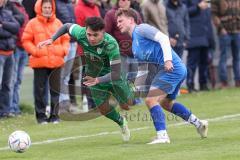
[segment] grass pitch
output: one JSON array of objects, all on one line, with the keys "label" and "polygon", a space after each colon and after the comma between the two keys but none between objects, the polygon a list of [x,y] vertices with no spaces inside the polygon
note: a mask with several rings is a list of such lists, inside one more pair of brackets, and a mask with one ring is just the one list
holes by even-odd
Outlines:
[{"label": "grass pitch", "polygon": [[[146,145],[155,135],[155,133],[150,116],[145,106],[135,106],[131,111],[127,113],[127,118],[129,122],[129,126],[132,131],[131,141],[127,143],[122,142],[121,136],[117,125],[109,120],[103,117],[87,121],[71,122],[62,122],[56,125],[52,124],[44,125],[40,125],[36,124],[34,115],[24,115],[18,118],[4,119],[0,119],[0,160],[92,160],[155,160],[159,159],[166,160],[190,159],[197,160],[238,160],[240,156],[240,89],[229,89],[207,92],[202,92],[195,94],[179,96],[178,100],[190,108],[192,112],[202,119],[209,119],[209,137],[206,139],[201,139],[193,126],[184,124],[180,118],[175,117],[168,113],[166,115],[168,126],[168,133],[171,140],[171,144]],[[24,130],[29,134],[33,143],[29,150],[21,154],[13,152],[6,148],[7,144],[8,135],[15,130]]]}]

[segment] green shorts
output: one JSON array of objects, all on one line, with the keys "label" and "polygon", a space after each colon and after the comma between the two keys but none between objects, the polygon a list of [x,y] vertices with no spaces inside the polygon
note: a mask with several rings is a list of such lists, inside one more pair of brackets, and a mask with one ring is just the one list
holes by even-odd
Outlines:
[{"label": "green shorts", "polygon": [[120,104],[125,104],[127,103],[129,99],[133,99],[134,98],[134,94],[133,90],[130,86],[128,82],[129,81],[117,80],[119,81],[115,81],[106,83],[99,84],[95,86],[90,87],[91,95],[92,98],[97,106],[101,105],[103,103],[107,100],[108,100],[111,95],[113,95]]}]

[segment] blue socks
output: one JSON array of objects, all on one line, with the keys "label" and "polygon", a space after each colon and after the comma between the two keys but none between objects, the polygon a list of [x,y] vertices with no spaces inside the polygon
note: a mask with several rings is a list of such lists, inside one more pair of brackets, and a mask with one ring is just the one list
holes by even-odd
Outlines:
[{"label": "blue socks", "polygon": [[[183,105],[179,103],[174,103],[172,107],[171,113],[172,113],[180,117],[186,121],[188,121],[193,124],[197,127],[198,125],[199,120],[196,116],[192,114],[190,110],[188,109]],[[150,110],[151,116],[153,120],[153,123],[157,132],[158,131],[166,130],[166,128],[165,115],[161,106],[159,105],[154,105]]]},{"label": "blue socks", "polygon": [[161,105],[157,105],[153,106],[150,110],[151,116],[153,120],[153,121],[156,131],[165,130],[166,130],[165,114],[164,113],[161,107],[159,106]]},{"label": "blue socks", "polygon": [[182,104],[178,103],[175,102],[172,107],[171,113],[172,113],[180,117],[186,121],[188,121],[189,118],[192,113],[189,111],[191,110],[189,110],[184,106]]}]

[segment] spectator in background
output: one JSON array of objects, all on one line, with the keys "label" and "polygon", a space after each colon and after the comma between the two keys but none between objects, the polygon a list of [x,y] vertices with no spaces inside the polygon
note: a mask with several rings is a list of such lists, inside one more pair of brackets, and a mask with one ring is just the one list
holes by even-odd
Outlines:
[{"label": "spectator in background", "polygon": [[9,11],[10,9],[14,17],[18,22],[20,25],[21,27],[23,25],[24,21],[24,15],[20,12],[18,8],[14,3],[15,1],[8,0],[5,7],[9,9]]},{"label": "spectator in background", "polygon": [[219,71],[219,75],[221,83],[221,87],[223,88],[228,87],[227,68],[227,55],[230,48],[231,48],[232,54],[232,61],[233,69],[235,84],[236,87],[240,87],[240,52],[240,18],[239,20],[240,14],[240,0],[212,0],[211,4],[213,20],[217,30],[219,39],[220,47],[220,52]]},{"label": "spectator in background", "polygon": [[15,37],[17,36],[20,26],[16,19],[14,17],[11,10],[10,10],[6,7],[5,6],[5,0],[0,0],[0,118],[6,117],[10,117],[14,116],[10,111],[10,106],[12,101],[11,96],[12,98],[12,87],[13,89],[12,77],[14,61],[13,53],[15,48],[16,48],[16,41]]},{"label": "spectator in background", "polygon": [[160,0],[144,0],[141,7],[142,7],[143,16],[144,18],[144,22],[154,26],[160,30],[162,32],[167,35],[168,35],[168,25],[167,27],[168,21],[167,23],[166,9],[165,7]]},{"label": "spectator in background", "polygon": [[[36,119],[39,124],[47,124],[48,122],[59,123],[58,111],[60,79],[60,68],[64,63],[64,56],[68,54],[69,50],[69,36],[65,35],[56,41],[53,45],[40,48],[36,47],[38,43],[46,39],[51,37],[52,34],[56,32],[58,28],[62,26],[62,23],[56,18],[55,13],[55,0],[38,0],[35,5],[35,11],[37,16],[28,22],[26,27],[24,31],[22,39],[23,45],[26,50],[30,55],[29,62],[30,67],[32,67],[34,71],[34,96]],[[49,78],[53,72],[55,76],[53,80],[49,80],[50,85],[49,90],[50,88],[51,104],[50,116],[48,119],[45,113],[46,109],[46,103],[45,99],[46,95],[46,84]],[[54,85],[56,90],[51,89]]]},{"label": "spectator in background", "polygon": [[22,14],[17,14],[17,16],[22,15],[24,16],[23,22],[21,22],[21,19],[23,18],[17,18],[15,19],[20,19],[20,23],[24,23],[22,24],[17,36],[17,42],[16,44],[17,46],[14,53],[14,71],[12,75],[13,75],[13,93],[11,107],[11,113],[13,113],[16,115],[20,115],[21,113],[19,105],[20,100],[19,98],[20,86],[22,81],[23,75],[23,71],[26,64],[27,64],[28,56],[22,45],[21,38],[25,27],[28,21],[29,20],[28,15],[25,10],[21,3],[21,0],[8,0],[13,3],[13,4],[21,13]]},{"label": "spectator in background", "polygon": [[73,5],[73,7],[75,7],[78,1],[79,0],[71,0],[71,1]]},{"label": "spectator in background", "polygon": [[213,34],[211,20],[211,15],[209,5],[206,1],[202,0],[184,0],[184,2],[187,6],[190,20],[190,38],[189,42],[187,46],[188,51],[187,64],[188,73],[187,76],[187,85],[189,92],[191,92],[196,91],[194,81],[195,72],[198,66],[199,72],[199,80],[200,90],[203,91],[207,91],[209,90],[207,85],[208,73],[208,56],[210,48],[214,46]]},{"label": "spectator in background", "polygon": [[34,7],[37,0],[22,0],[22,4],[24,7],[29,17],[29,19],[31,19],[35,17],[36,15],[35,10],[34,12]]},{"label": "spectator in background", "polygon": [[[130,36],[129,35],[125,33],[121,33],[118,27],[117,26],[117,21],[115,15],[115,14],[118,9],[118,8],[122,8],[129,9],[130,7],[131,1],[129,0],[117,0],[116,5],[115,7],[114,7],[106,13],[104,20],[105,20],[105,31],[111,35],[116,39],[118,43],[120,48],[121,60],[121,69],[125,76],[128,80],[134,81],[135,78],[137,74],[138,69],[138,65],[137,60],[133,58],[132,49],[131,44],[132,46],[132,41]],[[142,23],[142,20],[139,13],[135,10],[137,15],[138,15],[137,19],[137,23],[139,24]]]},{"label": "spectator in background", "polygon": [[[34,8],[35,4],[37,0],[23,0],[22,3],[27,13],[28,13],[29,19],[35,18],[36,16],[36,14]],[[48,112],[50,107],[49,105],[49,88],[48,83],[46,80],[46,84],[45,91],[47,96],[48,94],[48,96],[45,97],[45,102],[47,110],[46,112]]]},{"label": "spectator in background", "polygon": [[144,19],[141,6],[141,0],[131,0],[131,3],[130,8],[132,8],[137,11],[140,15],[142,20]]},{"label": "spectator in background", "polygon": [[[70,46],[68,55],[65,58],[65,64],[62,69],[61,78],[61,86],[60,84],[61,89],[60,98],[59,100],[61,107],[72,107],[73,105],[71,104],[69,92],[70,89],[69,84],[70,77],[73,65],[74,59],[76,55],[77,45],[74,39],[72,37],[70,41]],[[72,0],[56,0],[56,16],[63,24],[68,23],[75,23],[75,17],[73,5],[71,1]]]},{"label": "spectator in background", "polygon": [[101,17],[104,18],[106,13],[108,12],[106,11],[109,11],[113,6],[112,1],[110,0],[97,0],[96,3],[98,5]]},{"label": "spectator in background", "polygon": [[190,28],[189,19],[188,10],[185,5],[185,4],[182,3],[181,0],[168,0],[167,4],[166,5],[166,11],[168,22],[168,29],[170,40],[171,45],[176,53],[178,54],[180,58],[182,57],[184,49],[186,46],[188,39],[189,41],[190,35]]},{"label": "spectator in background", "polygon": [[78,3],[75,8],[75,13],[77,25],[78,23],[81,26],[85,26],[85,22],[86,18],[95,16],[99,16],[100,18],[100,14],[98,6],[95,4],[94,0],[79,0]]},{"label": "spectator in background", "polygon": [[[13,107],[13,101],[17,100],[13,97],[16,92],[14,92],[15,90],[14,91],[15,83],[16,75],[15,68],[17,65],[15,61],[15,54],[13,54],[14,59],[10,59],[13,61],[8,64],[14,64],[12,65],[7,66],[5,67],[9,68],[11,71],[12,69],[10,69],[12,67],[13,69],[12,80],[11,83],[12,83],[11,86],[13,86],[10,90],[12,91],[10,91],[12,95],[11,94],[11,98],[10,102],[11,101],[10,105],[9,109],[10,107],[10,112],[12,116],[16,116],[20,114],[20,112],[19,114],[20,110],[19,107],[15,105]],[[24,16],[20,11],[16,5],[16,3],[12,1],[8,0],[5,6],[5,8],[8,8],[12,13],[14,17],[20,25],[20,27],[23,25],[24,21]],[[15,48],[15,52],[16,50],[18,48]],[[18,41],[17,44],[18,46]]]}]

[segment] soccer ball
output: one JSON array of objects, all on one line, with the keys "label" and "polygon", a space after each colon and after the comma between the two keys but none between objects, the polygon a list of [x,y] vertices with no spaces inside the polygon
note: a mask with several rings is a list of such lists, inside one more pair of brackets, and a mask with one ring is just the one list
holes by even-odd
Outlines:
[{"label": "soccer ball", "polygon": [[22,153],[26,151],[30,146],[31,145],[31,141],[29,136],[26,132],[18,130],[18,131],[13,132],[9,137],[8,140],[8,144],[11,150],[18,153]]}]

